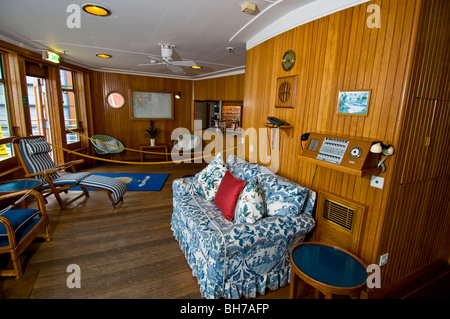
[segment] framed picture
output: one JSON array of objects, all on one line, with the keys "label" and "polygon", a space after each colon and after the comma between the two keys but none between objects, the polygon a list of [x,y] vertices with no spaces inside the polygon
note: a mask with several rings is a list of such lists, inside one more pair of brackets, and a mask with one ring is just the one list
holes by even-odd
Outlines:
[{"label": "framed picture", "polygon": [[143,119],[166,120],[173,120],[174,116],[173,97],[172,93],[145,92],[139,91],[131,91],[132,111],[131,115],[133,119]]},{"label": "framed picture", "polygon": [[338,114],[342,115],[346,115],[367,116],[368,112],[368,107],[370,103],[370,97],[371,93],[370,90],[355,90],[353,91],[339,91],[338,102]]},{"label": "framed picture", "polygon": [[296,99],[297,81],[298,75],[292,75],[294,76],[279,77],[277,80],[277,88],[275,106],[277,108],[294,108]]}]

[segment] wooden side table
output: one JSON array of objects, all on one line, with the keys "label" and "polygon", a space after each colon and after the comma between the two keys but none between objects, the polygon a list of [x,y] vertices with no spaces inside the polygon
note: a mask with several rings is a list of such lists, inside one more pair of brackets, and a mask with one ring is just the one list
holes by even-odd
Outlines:
[{"label": "wooden side table", "polygon": [[42,182],[40,180],[34,179],[14,179],[16,180],[5,181],[0,183],[0,194],[6,194],[23,190],[29,189],[33,189],[39,191],[42,186]]},{"label": "wooden side table", "polygon": [[[140,150],[142,151],[146,151],[159,150],[157,149],[163,150],[163,151],[165,154],[166,163],[168,160],[168,146],[167,144],[163,144],[152,146],[145,144],[141,144],[140,146]],[[140,155],[141,162],[143,162],[146,154],[141,152]]]},{"label": "wooden side table", "polygon": [[[43,183],[39,180],[35,179],[14,179],[16,180],[12,180],[1,182],[0,185],[0,195],[5,194],[7,194],[15,192],[24,190],[33,189],[39,192],[41,188]],[[26,201],[24,201],[20,204],[22,208],[26,208]]]},{"label": "wooden side table", "polygon": [[291,269],[290,298],[294,299],[298,291],[296,291],[298,278],[300,278],[308,284],[316,288],[316,297],[320,298],[322,293],[326,299],[332,299],[333,295],[347,295],[354,299],[359,298],[361,291],[365,288],[367,277],[367,267],[363,261],[348,251],[326,244],[315,242],[307,242],[299,245],[292,250],[291,255]]}]

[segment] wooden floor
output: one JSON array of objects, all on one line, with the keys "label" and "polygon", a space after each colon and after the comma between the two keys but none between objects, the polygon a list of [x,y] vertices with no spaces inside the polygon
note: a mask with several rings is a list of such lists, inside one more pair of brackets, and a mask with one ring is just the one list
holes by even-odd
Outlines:
[{"label": "wooden floor", "polygon": [[[161,192],[127,192],[123,203],[116,208],[112,208],[103,192],[90,191],[90,197],[81,199],[73,203],[64,212],[60,209],[53,196],[49,197],[47,206],[53,236],[51,242],[37,241],[30,245],[21,258],[24,274],[21,279],[7,278],[0,278],[0,288],[3,298],[26,299],[168,299],[176,298],[195,299],[201,298],[198,285],[170,229],[170,220],[172,212],[172,191],[171,184],[174,179],[200,171],[206,164],[127,165],[112,164],[109,166],[104,164],[88,170],[92,172],[171,173]],[[81,288],[68,288],[66,282],[70,274],[66,271],[70,264],[77,264],[81,270]],[[283,299],[289,298],[289,286],[272,292],[258,298]],[[300,290],[300,297],[306,299],[314,299],[314,291],[305,284]],[[0,267],[4,267],[10,262],[7,253],[0,256]],[[68,193],[67,198],[75,197],[77,192]]]},{"label": "wooden floor", "polygon": [[[127,165],[110,164],[98,166],[88,171],[93,172],[164,173],[171,174],[160,192],[127,192],[122,203],[116,209],[110,205],[105,193],[91,190],[89,198],[83,198],[69,205],[68,210],[62,211],[53,196],[48,197],[47,209],[50,217],[50,224],[53,235],[52,240],[33,243],[23,256],[24,276],[20,280],[10,279],[2,279],[0,284],[7,297],[14,298],[153,298],[201,298],[197,283],[170,229],[170,219],[172,212],[172,181],[186,174],[199,172],[204,164]],[[68,289],[66,282],[69,275],[66,268],[71,264],[78,264],[81,269],[81,289]],[[65,198],[75,197],[78,192],[70,192]],[[9,259],[4,253],[1,267]]]}]

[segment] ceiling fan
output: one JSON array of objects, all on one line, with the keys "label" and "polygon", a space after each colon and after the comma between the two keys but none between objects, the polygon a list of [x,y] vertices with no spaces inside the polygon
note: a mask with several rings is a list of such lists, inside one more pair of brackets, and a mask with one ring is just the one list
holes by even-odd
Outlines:
[{"label": "ceiling fan", "polygon": [[196,62],[186,60],[174,61],[172,57],[173,53],[173,49],[176,45],[164,44],[158,43],[161,47],[161,56],[150,55],[151,63],[143,64],[138,64],[138,66],[161,65],[166,65],[173,71],[182,71],[181,66],[185,66],[189,67],[196,66]]}]

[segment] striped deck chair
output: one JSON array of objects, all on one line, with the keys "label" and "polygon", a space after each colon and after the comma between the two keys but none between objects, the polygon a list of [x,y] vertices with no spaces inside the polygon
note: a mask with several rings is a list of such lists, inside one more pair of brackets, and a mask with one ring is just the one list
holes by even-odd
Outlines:
[{"label": "striped deck chair", "polygon": [[[79,160],[73,161],[56,166],[49,154],[52,151],[50,146],[45,140],[43,136],[31,136],[29,137],[17,138],[13,140],[14,149],[26,174],[25,177],[30,178],[35,178],[41,180],[43,184],[42,189],[42,193],[46,197],[53,193],[63,211],[67,205],[83,196],[89,197],[88,188],[95,189],[106,192],[111,203],[114,207],[122,200],[127,189],[126,184],[122,181],[114,178],[92,175],[88,172],[77,172],[75,166],[85,160]],[[60,193],[67,193],[67,190],[78,185],[82,190],[82,194],[71,200],[66,202],[62,200]],[[68,173],[64,171],[70,168],[72,172]]]}]

